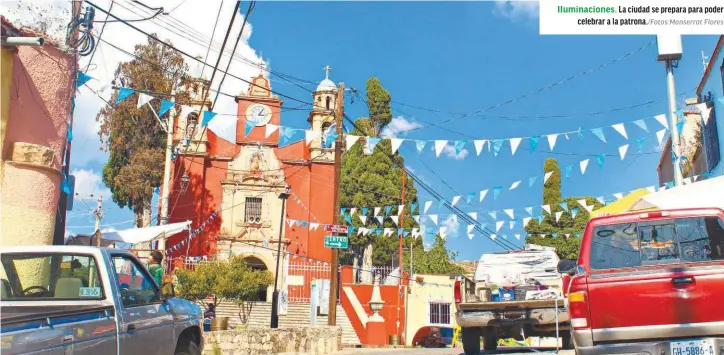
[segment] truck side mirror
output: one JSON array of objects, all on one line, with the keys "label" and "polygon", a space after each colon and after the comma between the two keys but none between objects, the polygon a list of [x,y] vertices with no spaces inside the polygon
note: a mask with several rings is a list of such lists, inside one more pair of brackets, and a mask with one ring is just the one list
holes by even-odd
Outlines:
[{"label": "truck side mirror", "polygon": [[175,292],[173,283],[169,282],[162,284],[160,290],[162,299],[167,300],[165,299],[170,299],[175,297]]},{"label": "truck side mirror", "polygon": [[577,265],[577,262],[574,260],[563,259],[565,260],[560,260],[557,266],[557,269],[558,273],[563,274],[569,274],[573,272]]}]

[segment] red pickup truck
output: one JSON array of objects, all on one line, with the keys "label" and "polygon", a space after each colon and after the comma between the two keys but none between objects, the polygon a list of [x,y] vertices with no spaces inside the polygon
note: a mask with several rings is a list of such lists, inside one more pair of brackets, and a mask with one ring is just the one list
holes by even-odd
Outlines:
[{"label": "red pickup truck", "polygon": [[573,341],[578,355],[618,354],[665,355],[724,355],[724,211],[716,208],[701,208],[642,212],[596,218],[588,223],[583,238],[577,266],[570,272],[572,276],[568,292],[568,303]]}]

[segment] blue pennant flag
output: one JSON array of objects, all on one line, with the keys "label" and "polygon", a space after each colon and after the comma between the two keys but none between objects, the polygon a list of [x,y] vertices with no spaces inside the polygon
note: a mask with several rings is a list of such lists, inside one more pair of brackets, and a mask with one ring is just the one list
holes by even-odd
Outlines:
[{"label": "blue pennant flag", "polygon": [[367,143],[367,145],[369,152],[373,152],[376,146],[381,140],[381,138],[375,137],[366,137]]},{"label": "blue pennant flag", "polygon": [[639,153],[641,153],[645,144],[647,137],[640,137],[642,138],[638,138],[636,142],[637,144],[637,149]]},{"label": "blue pennant flag", "polygon": [[472,192],[467,195],[467,200],[465,201],[469,204],[474,200],[477,195],[477,193],[476,192]]},{"label": "blue pennant flag", "polygon": [[529,138],[530,142],[530,151],[534,151],[537,147],[541,136],[534,136]]},{"label": "blue pennant flag", "polygon": [[605,136],[602,130],[602,128],[594,128],[590,130],[592,131],[591,132],[604,143],[607,143]]},{"label": "blue pennant flag", "polygon": [[637,120],[632,122],[646,132],[649,132],[645,121],[641,119]]},{"label": "blue pennant flag", "polygon": [[77,76],[76,87],[80,87],[82,86],[90,80],[93,78],[84,73],[80,72],[78,72]]},{"label": "blue pennant flag", "polygon": [[601,155],[597,155],[596,157],[599,168],[602,168],[603,165],[605,160],[605,154],[599,154]]},{"label": "blue pennant flag", "polygon": [[494,156],[498,156],[499,153],[503,145],[504,141],[502,140],[493,140],[493,142],[492,143]]},{"label": "blue pennant flag", "polygon": [[70,124],[67,127],[67,141],[70,143],[72,141],[73,137],[72,130]]},{"label": "blue pennant flag", "polygon": [[71,193],[71,189],[68,180],[67,175],[64,174],[64,178],[62,182],[61,183],[61,191],[67,195],[68,195]]},{"label": "blue pennant flag", "polygon": [[569,165],[565,167],[565,176],[566,178],[570,178],[573,169],[573,165]]},{"label": "blue pennant flag", "polygon": [[581,232],[577,232],[576,234],[575,232],[575,236],[580,238],[582,234]]},{"label": "blue pennant flag", "polygon": [[127,88],[120,88],[118,91],[117,97],[115,103],[116,104],[117,104],[123,101],[135,92],[131,89]]},{"label": "blue pennant flag", "polygon": [[529,178],[529,187],[532,187],[535,183],[537,180],[538,176],[534,176]]},{"label": "blue pennant flag", "polygon": [[384,229],[379,228],[375,230],[375,232],[378,237],[382,234],[383,230]]},{"label": "blue pennant flag", "polygon": [[416,140],[415,143],[418,154],[420,154],[424,149],[428,141],[422,140]]},{"label": "blue pennant flag", "polygon": [[684,122],[685,118],[684,114],[683,109],[678,109],[675,113],[676,117],[680,118],[678,119]]},{"label": "blue pennant flag", "polygon": [[354,234],[353,233],[356,228],[357,227],[349,226],[348,229],[348,235]]},{"label": "blue pennant flag", "polygon": [[251,124],[248,120],[245,123],[245,135],[243,136],[247,137],[248,136],[255,126],[252,122]]},{"label": "blue pennant flag", "polygon": [[363,215],[367,215],[367,214],[369,210],[370,209],[366,207],[361,209],[361,214]]},{"label": "blue pennant flag", "polygon": [[[350,224],[351,226],[352,222],[351,217],[348,215],[345,216],[345,222],[346,220],[347,224]],[[350,232],[351,234],[351,231]]]},{"label": "blue pennant flag", "polygon": [[666,182],[665,185],[668,189],[670,189],[674,187],[674,183],[670,181],[668,182]]},{"label": "blue pennant flag", "polygon": [[202,125],[200,126],[205,127],[216,115],[216,113],[211,111],[205,111],[203,112]]},{"label": "blue pennant flag", "polygon": [[298,226],[302,225],[302,221],[297,220],[296,222],[295,220],[295,225]]},{"label": "blue pennant flag", "polygon": [[347,208],[342,208],[340,209],[341,215],[345,215],[347,210]]},{"label": "blue pennant flag", "polygon": [[456,141],[454,148],[455,146],[456,155],[460,155],[460,154],[464,148],[467,142],[465,141]]},{"label": "blue pennant flag", "polygon": [[556,238],[558,235],[558,233],[552,233],[553,238]]},{"label": "blue pennant flag", "polygon": [[444,199],[440,199],[438,204],[438,208],[441,208],[445,206],[446,200]]},{"label": "blue pennant flag", "polygon": [[563,202],[559,203],[559,206],[564,210],[567,212],[568,212],[568,203],[566,202]]},{"label": "blue pennant flag", "polygon": [[391,211],[393,207],[394,206],[386,206],[385,209],[385,215],[390,215]]},{"label": "blue pennant flag", "polygon": [[571,209],[571,212],[572,218],[575,218],[577,214],[579,209],[574,207],[574,208]]},{"label": "blue pennant flag", "polygon": [[492,219],[497,221],[497,215],[496,211],[489,211],[488,213],[489,215]]},{"label": "blue pennant flag", "polygon": [[413,213],[414,212],[418,205],[418,203],[412,203],[411,206],[410,213]]},{"label": "blue pennant flag", "polygon": [[339,135],[336,133],[330,133],[326,135],[324,141],[324,147],[327,148],[331,148],[332,145],[336,140]]},{"label": "blue pennant flag", "polygon": [[303,227],[307,227],[308,226],[308,222],[306,221],[302,221],[302,223],[301,223]]},{"label": "blue pennant flag", "polygon": [[685,123],[685,121],[684,120],[680,120],[680,121],[676,123],[676,125],[679,135],[681,135],[682,134]]},{"label": "blue pennant flag", "polygon": [[399,238],[400,237],[402,236],[404,231],[403,229],[399,229],[397,232]]},{"label": "blue pennant flag", "polygon": [[580,126],[577,133],[579,138],[580,139],[584,139],[583,131],[581,127]]},{"label": "blue pennant flag", "polygon": [[163,116],[166,113],[172,108],[174,107],[175,103],[175,102],[163,99],[161,102],[160,108],[158,113],[159,117]]},{"label": "blue pennant flag", "polygon": [[160,191],[159,187],[155,187],[154,189],[154,193],[156,194],[160,194]]},{"label": "blue pennant flag", "polygon": [[502,190],[502,186],[498,186],[493,188],[494,200],[497,199],[498,196]]},{"label": "blue pennant flag", "polygon": [[544,217],[545,216],[541,215],[537,217],[539,224],[543,222],[544,218]]}]

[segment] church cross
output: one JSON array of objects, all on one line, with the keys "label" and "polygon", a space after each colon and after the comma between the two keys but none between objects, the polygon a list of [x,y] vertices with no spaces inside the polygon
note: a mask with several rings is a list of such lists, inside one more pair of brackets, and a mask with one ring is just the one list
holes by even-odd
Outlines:
[{"label": "church cross", "polygon": [[328,65],[323,68],[323,69],[326,73],[325,75],[327,80],[328,78],[329,80],[329,72],[333,69]]}]

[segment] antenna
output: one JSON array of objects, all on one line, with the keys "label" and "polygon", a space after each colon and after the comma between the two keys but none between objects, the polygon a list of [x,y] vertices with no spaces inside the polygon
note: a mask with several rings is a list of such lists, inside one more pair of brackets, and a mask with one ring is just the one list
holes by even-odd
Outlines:
[{"label": "antenna", "polygon": [[710,59],[704,53],[704,51],[701,51],[702,63],[704,72],[706,72],[708,65],[707,59]]}]

